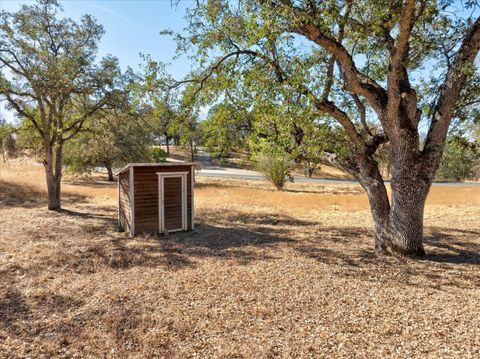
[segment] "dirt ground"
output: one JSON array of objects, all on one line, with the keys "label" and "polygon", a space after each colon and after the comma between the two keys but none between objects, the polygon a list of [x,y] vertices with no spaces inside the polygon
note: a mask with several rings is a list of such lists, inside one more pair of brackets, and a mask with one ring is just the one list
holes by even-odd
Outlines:
[{"label": "dirt ground", "polygon": [[98,177],[80,180],[67,179],[64,185],[64,212],[48,212],[46,208],[43,167],[17,161],[0,167],[0,358],[292,358],[479,358],[480,351],[480,187],[433,187],[428,199],[425,217],[427,258],[419,261],[374,256],[371,223],[366,196],[358,186],[290,184],[286,192],[275,192],[264,182],[196,178],[196,231],[161,237],[146,235],[131,239],[117,228],[117,187]]}]

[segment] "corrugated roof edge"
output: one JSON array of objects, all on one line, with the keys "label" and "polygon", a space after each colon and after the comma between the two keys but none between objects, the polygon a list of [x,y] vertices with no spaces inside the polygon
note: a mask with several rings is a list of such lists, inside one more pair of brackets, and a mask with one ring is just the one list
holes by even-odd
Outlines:
[{"label": "corrugated roof edge", "polygon": [[132,163],[128,164],[116,172],[115,173],[117,176],[125,171],[131,167],[136,167],[163,166],[194,166],[198,164],[195,162],[163,162],[161,163]]}]

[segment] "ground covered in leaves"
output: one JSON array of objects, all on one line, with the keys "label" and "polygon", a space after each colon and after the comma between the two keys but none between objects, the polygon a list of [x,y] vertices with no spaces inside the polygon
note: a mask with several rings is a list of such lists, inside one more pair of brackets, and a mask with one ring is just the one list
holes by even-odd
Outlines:
[{"label": "ground covered in leaves", "polygon": [[426,209],[426,259],[421,261],[378,258],[373,253],[371,223],[365,196],[357,186],[291,186],[287,192],[275,192],[259,182],[232,181],[198,178],[196,193],[196,230],[159,239],[147,234],[132,240],[116,226],[116,186],[100,181],[69,181],[65,186],[65,210],[57,213],[45,210],[42,168],[16,164],[0,168],[0,357],[13,358],[36,357],[101,358],[288,358],[292,357],[315,358],[476,358],[480,357],[480,187],[455,188],[437,187],[433,189]]}]

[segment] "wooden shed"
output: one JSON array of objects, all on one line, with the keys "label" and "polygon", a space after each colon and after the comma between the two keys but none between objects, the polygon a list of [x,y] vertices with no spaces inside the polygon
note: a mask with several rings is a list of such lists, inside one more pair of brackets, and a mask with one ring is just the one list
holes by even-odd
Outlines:
[{"label": "wooden shed", "polygon": [[159,233],[164,234],[179,231],[193,230],[194,226],[194,163],[180,163],[135,163],[127,165],[118,172],[118,188],[119,196],[118,200],[119,224],[125,231],[129,232],[132,237],[140,233]]}]

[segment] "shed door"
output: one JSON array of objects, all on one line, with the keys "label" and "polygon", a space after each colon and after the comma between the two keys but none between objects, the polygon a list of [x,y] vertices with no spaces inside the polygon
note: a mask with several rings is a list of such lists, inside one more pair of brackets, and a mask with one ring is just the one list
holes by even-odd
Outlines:
[{"label": "shed door", "polygon": [[177,175],[173,174],[160,176],[159,187],[160,192],[159,225],[159,232],[162,233],[177,231],[186,229],[186,185],[185,176],[181,174]]}]

